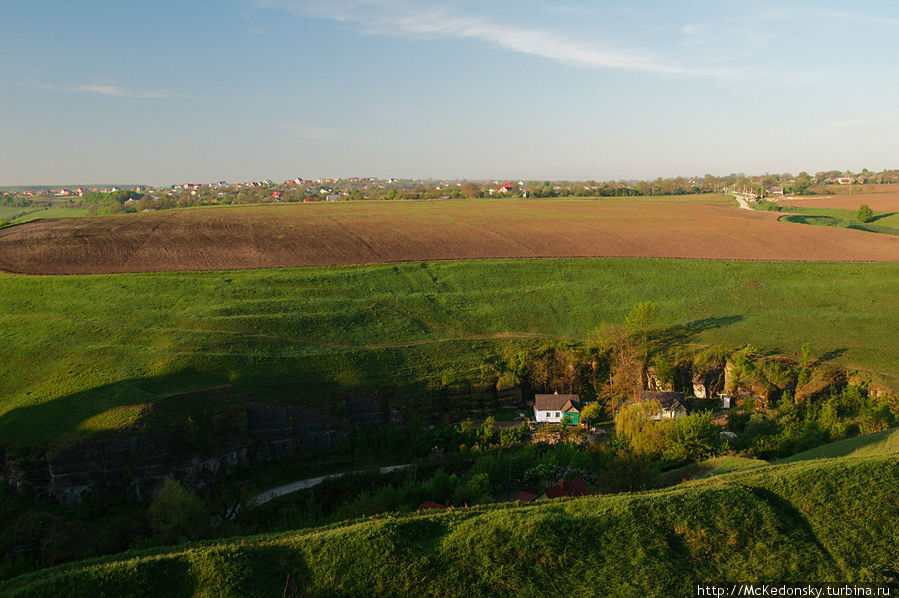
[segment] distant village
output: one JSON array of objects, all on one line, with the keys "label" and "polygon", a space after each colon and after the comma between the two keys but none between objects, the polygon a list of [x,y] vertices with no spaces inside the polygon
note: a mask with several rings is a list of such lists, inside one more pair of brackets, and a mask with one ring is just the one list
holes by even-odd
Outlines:
[{"label": "distant village", "polygon": [[359,200],[448,199],[506,197],[531,198],[566,197],[642,196],[737,192],[753,199],[786,194],[802,195],[821,191],[826,185],[899,184],[899,170],[870,171],[866,169],[857,173],[846,171],[826,171],[817,173],[748,175],[734,173],[724,176],[658,178],[653,180],[588,181],[546,181],[500,180],[487,181],[383,178],[365,177],[307,179],[299,176],[279,183],[268,179],[231,183],[224,181],[204,183],[188,182],[158,187],[146,185],[100,185],[12,187],[0,188],[3,202],[8,205],[28,205],[33,202],[48,202],[58,205],[87,206],[93,203],[119,203],[125,210],[142,200],[141,210],[222,203],[307,202]]}]

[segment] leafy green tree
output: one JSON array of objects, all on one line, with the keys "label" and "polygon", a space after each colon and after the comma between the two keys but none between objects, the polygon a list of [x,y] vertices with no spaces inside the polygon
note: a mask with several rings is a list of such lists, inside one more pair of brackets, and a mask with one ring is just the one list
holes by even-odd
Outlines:
[{"label": "leafy green tree", "polygon": [[871,222],[874,218],[874,213],[872,209],[866,204],[862,204],[858,209],[856,214],[856,218],[859,222],[866,223]]},{"label": "leafy green tree", "polygon": [[202,501],[197,495],[174,480],[166,478],[161,489],[148,507],[147,515],[149,528],[156,538],[163,542],[177,542],[199,538],[210,531],[209,515]]},{"label": "leafy green tree", "polygon": [[621,408],[616,417],[616,434],[627,439],[630,449],[637,455],[656,455],[661,453],[665,445],[665,422],[656,421],[652,419],[654,415],[661,412],[661,406],[658,401],[651,400],[637,403],[630,403]]},{"label": "leafy green tree", "polygon": [[655,318],[657,309],[655,303],[651,301],[644,301],[633,306],[625,319],[625,326],[629,333],[634,336],[641,336],[644,350],[644,358],[648,358],[648,330],[652,325]]},{"label": "leafy green tree", "polygon": [[487,417],[477,432],[477,444],[482,448],[488,448],[493,442],[494,438],[496,435],[496,424],[494,416]]},{"label": "leafy green tree", "polygon": [[585,405],[580,414],[580,421],[586,425],[590,426],[598,423],[604,419],[605,415],[602,405],[598,402],[595,402]]},{"label": "leafy green tree", "polygon": [[718,440],[717,429],[712,422],[712,411],[696,413],[676,419],[666,428],[666,440],[663,458],[672,465],[680,465],[692,461],[698,462],[710,457],[714,454]]}]

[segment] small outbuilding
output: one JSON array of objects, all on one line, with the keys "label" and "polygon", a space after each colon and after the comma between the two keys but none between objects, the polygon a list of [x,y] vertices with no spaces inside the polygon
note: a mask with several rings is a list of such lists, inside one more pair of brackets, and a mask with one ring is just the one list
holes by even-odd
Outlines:
[{"label": "small outbuilding", "polygon": [[675,391],[642,391],[639,396],[640,402],[654,400],[658,402],[662,409],[660,413],[653,414],[652,418],[657,420],[668,419],[675,419],[687,415],[688,411],[688,404],[684,397],[683,393]]},{"label": "small outbuilding", "polygon": [[589,493],[587,486],[583,478],[578,477],[571,480],[563,481],[545,490],[544,493],[546,497],[552,499],[562,497],[576,497],[587,496]]},{"label": "small outbuilding", "polygon": [[536,499],[538,495],[522,490],[523,491],[518,492],[513,501],[523,503],[528,503],[532,502]]},{"label": "small outbuilding", "polygon": [[557,392],[553,394],[535,394],[534,413],[535,421],[539,423],[557,423],[564,422],[570,425],[578,425],[581,408],[578,394],[560,394]]}]

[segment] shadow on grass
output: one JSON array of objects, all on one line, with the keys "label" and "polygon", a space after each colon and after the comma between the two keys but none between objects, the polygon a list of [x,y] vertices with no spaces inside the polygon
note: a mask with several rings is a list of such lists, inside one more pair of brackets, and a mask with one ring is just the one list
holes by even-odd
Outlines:
[{"label": "shadow on grass", "polygon": [[39,402],[21,404],[0,415],[0,447],[16,451],[30,447],[64,448],[79,441],[125,430],[169,433],[178,430],[186,433],[177,435],[197,444],[196,448],[242,439],[246,426],[244,405],[249,402],[294,404],[338,411],[348,391],[374,391],[383,396],[423,397],[428,386],[416,379],[398,379],[397,373],[411,369],[409,360],[417,357],[399,350],[379,351],[338,351],[313,359],[247,360],[226,371],[204,371],[190,367],[165,375],[122,380]]},{"label": "shadow on grass", "polygon": [[792,534],[805,536],[820,552],[828,560],[828,569],[836,571],[840,569],[839,564],[828,549],[820,540],[806,518],[793,504],[783,497],[765,488],[754,487],[749,490],[762,500],[766,501],[770,505],[782,522],[784,529],[793,530]]},{"label": "shadow on grass", "polygon": [[828,351],[824,353],[819,356],[817,361],[820,363],[831,361],[840,357],[844,355],[848,351],[848,347],[840,347]]},{"label": "shadow on grass", "polygon": [[876,222],[884,218],[895,216],[898,212],[884,212],[886,213],[876,214],[871,220],[871,222]]},{"label": "shadow on grass", "polygon": [[746,319],[741,315],[706,318],[692,321],[688,323],[676,325],[659,331],[653,335],[653,340],[656,344],[664,346],[692,342],[697,336],[706,331],[732,325]]},{"label": "shadow on grass", "polygon": [[783,216],[782,220],[788,222],[801,224],[821,226],[840,227],[845,225],[846,221],[830,216],[799,214]]}]

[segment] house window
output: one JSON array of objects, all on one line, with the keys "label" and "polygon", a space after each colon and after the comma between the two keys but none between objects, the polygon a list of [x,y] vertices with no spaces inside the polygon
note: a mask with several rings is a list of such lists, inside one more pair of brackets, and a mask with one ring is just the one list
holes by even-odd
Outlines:
[{"label": "house window", "polygon": [[560,413],[558,412],[556,412],[555,415],[555,417],[560,417]]}]

